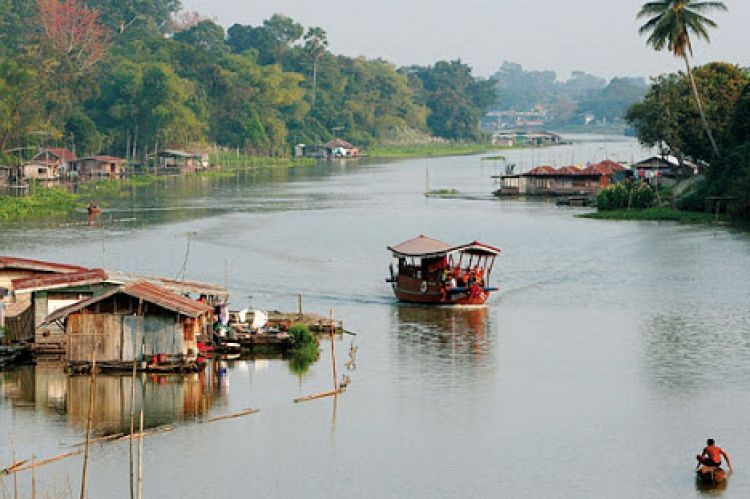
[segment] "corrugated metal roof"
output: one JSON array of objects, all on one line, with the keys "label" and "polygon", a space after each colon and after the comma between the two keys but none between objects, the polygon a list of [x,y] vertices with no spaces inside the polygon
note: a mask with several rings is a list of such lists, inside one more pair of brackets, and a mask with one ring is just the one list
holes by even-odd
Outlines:
[{"label": "corrugated metal roof", "polygon": [[49,315],[43,323],[48,324],[64,318],[71,314],[119,293],[126,294],[135,298],[139,298],[148,303],[152,303],[164,308],[189,317],[197,317],[210,311],[210,307],[201,302],[198,302],[174,293],[167,289],[147,281],[141,280],[111,290],[107,292],[58,310]]},{"label": "corrugated metal roof", "polygon": [[5,256],[0,258],[0,269],[12,268],[14,269],[31,270],[47,272],[68,273],[85,271],[90,269],[83,267],[57,263],[53,262]]},{"label": "corrugated metal roof", "polygon": [[196,317],[209,311],[210,307],[203,303],[185,297],[175,293],[164,287],[157,285],[145,280],[141,280],[124,286],[121,290],[124,293],[139,299],[156,304],[166,309],[171,310],[190,317]]},{"label": "corrugated metal roof", "polygon": [[95,269],[63,274],[56,274],[13,279],[12,282],[12,288],[14,292],[29,292],[41,290],[46,290],[100,283],[106,281],[108,277],[106,272],[101,269]]},{"label": "corrugated metal roof", "polygon": [[141,280],[145,280],[178,293],[194,293],[215,296],[221,298],[225,298],[229,296],[228,290],[221,286],[213,284],[195,281],[180,280],[154,277],[117,271],[107,271],[110,282],[121,284],[125,284],[135,282]]},{"label": "corrugated metal roof", "polygon": [[415,257],[438,256],[447,253],[452,247],[448,244],[441,241],[421,235],[417,237],[388,248],[397,257],[401,256],[406,257],[410,256]]}]

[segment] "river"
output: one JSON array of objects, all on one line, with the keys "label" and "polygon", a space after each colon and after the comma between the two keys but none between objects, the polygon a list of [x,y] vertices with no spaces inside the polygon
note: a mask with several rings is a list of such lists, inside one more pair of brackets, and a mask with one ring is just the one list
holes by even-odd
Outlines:
[{"label": "river", "polygon": [[[694,483],[694,457],[709,436],[726,448],[737,465],[723,496],[750,496],[750,433],[744,429],[750,409],[750,234],[730,227],[648,222],[607,222],[575,218],[582,209],[556,207],[553,203],[492,199],[490,179],[503,165],[471,156],[393,161],[332,162],[306,168],[243,171],[232,177],[188,177],[137,189],[109,202],[98,224],[87,226],[84,212],[63,220],[0,227],[0,253],[176,277],[184,265],[186,278],[228,283],[234,306],[295,310],[297,293],[303,293],[306,310],[327,314],[330,307],[355,335],[336,341],[340,365],[352,341],[359,348],[349,390],[338,398],[294,404],[293,398],[331,388],[330,342],[322,342],[322,357],[304,373],[278,358],[228,362],[226,376],[144,377],[137,379],[138,402],[145,406],[147,427],[168,424],[173,430],[144,438],[144,497],[532,497],[699,497],[706,493]],[[67,452],[84,437],[89,378],[67,378],[56,365],[42,364],[0,374],[0,465],[34,454],[39,459]],[[483,309],[431,309],[398,304],[384,280],[391,257],[385,247],[421,234],[456,243],[478,240],[503,248],[492,278],[502,288]],[[520,171],[541,163],[553,164],[639,157],[645,154],[630,140],[590,138],[569,147],[507,153]],[[128,441],[93,445],[90,469],[90,497],[111,498],[128,496]],[[103,433],[127,429],[130,379],[99,377],[96,429]],[[78,496],[82,459],[78,456],[38,469],[37,489],[55,497]],[[456,199],[424,198],[425,184],[461,191]],[[251,407],[261,411],[248,417],[208,423],[207,419]],[[20,486],[28,497],[32,476],[19,473]],[[13,490],[10,477],[0,477],[0,492]]]}]

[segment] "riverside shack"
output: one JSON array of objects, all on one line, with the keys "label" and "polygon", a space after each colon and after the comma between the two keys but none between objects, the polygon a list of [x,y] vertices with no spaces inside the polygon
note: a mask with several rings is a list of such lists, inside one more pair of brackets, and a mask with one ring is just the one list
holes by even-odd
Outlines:
[{"label": "riverside shack", "polygon": [[196,337],[204,328],[210,309],[206,304],[175,293],[164,287],[145,280],[139,280],[116,288],[54,312],[46,318],[44,325],[55,324],[64,331],[67,339],[67,359],[70,366],[90,364],[95,350],[97,364],[114,368],[131,366],[135,352],[135,360],[153,367],[152,357],[160,358],[158,364],[168,364],[177,370],[187,367],[195,360],[198,351]]}]

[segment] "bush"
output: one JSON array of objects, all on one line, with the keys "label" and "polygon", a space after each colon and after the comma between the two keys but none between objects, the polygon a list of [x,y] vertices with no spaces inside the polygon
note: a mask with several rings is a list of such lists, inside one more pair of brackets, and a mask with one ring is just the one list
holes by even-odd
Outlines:
[{"label": "bush", "polygon": [[609,186],[601,191],[597,196],[597,205],[599,210],[604,211],[617,210],[630,208],[643,209],[653,206],[655,198],[654,190],[647,184],[642,182],[636,182],[632,180],[627,180],[622,182]]},{"label": "bush", "polygon": [[317,337],[311,332],[308,327],[302,324],[294,324],[288,331],[290,336],[291,344],[290,353],[292,360],[298,363],[309,363],[318,359],[320,352]]}]

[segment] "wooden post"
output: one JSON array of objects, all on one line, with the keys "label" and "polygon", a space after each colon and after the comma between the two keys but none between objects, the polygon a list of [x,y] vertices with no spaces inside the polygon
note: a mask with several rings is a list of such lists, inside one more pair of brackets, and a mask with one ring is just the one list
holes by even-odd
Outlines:
[{"label": "wooden post", "polygon": [[94,405],[95,389],[96,367],[96,334],[94,334],[94,340],[92,350],[92,358],[91,375],[89,399],[88,415],[85,450],[82,474],[82,478],[80,499],[86,499],[87,477],[87,469],[89,457]]},{"label": "wooden post", "polygon": [[302,322],[303,318],[303,297],[302,293],[298,293],[298,305],[299,321]]},{"label": "wooden post", "polygon": [[143,409],[141,409],[140,414],[139,435],[138,458],[138,478],[137,495],[137,499],[142,499],[142,477],[143,455],[143,424],[144,416]]},{"label": "wooden post", "polygon": [[338,385],[337,372],[335,350],[335,330],[333,309],[331,306],[330,311],[330,326],[331,348],[332,361],[333,381],[333,385],[334,391],[338,391]]}]

